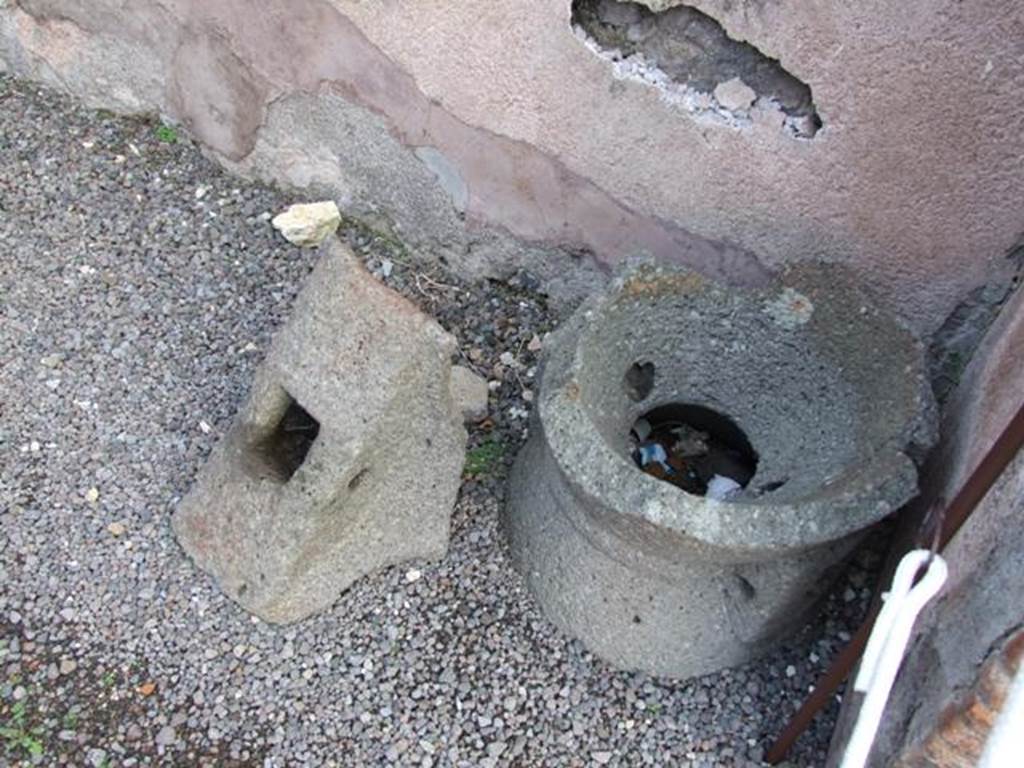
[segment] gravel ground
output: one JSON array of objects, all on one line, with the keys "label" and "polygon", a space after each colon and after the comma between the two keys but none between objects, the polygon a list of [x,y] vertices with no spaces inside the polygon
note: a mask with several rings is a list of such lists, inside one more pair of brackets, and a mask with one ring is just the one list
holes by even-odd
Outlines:
[{"label": "gravel ground", "polygon": [[[763,749],[855,626],[871,584],[873,559],[865,555],[831,594],[820,616],[780,652],[746,667],[684,682],[615,671],[554,629],[542,616],[513,571],[496,525],[509,464],[524,435],[537,342],[556,322],[531,275],[466,284],[389,239],[349,223],[343,232],[377,273],[433,314],[460,339],[463,356],[492,381],[491,419],[471,434],[473,478],[466,478],[455,514],[450,555],[441,563],[413,563],[364,578],[323,615],[279,629],[254,619],[223,597],[177,546],[167,522],[214,442],[224,433],[275,328],[281,323],[313,256],[279,240],[267,219],[295,198],[227,176],[173,131],[80,108],[65,97],[0,76],[0,413],[0,764],[464,766],[759,765]],[[834,703],[799,744],[791,764],[821,766],[837,707]]]}]

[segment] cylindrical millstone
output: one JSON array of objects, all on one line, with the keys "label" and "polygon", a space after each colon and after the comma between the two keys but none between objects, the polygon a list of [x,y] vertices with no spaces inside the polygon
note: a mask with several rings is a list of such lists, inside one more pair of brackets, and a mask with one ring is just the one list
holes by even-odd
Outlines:
[{"label": "cylindrical millstone", "polygon": [[682,269],[637,264],[622,272],[603,293],[586,302],[547,344],[531,437],[517,461],[504,522],[518,566],[550,620],[616,666],[682,678],[751,660],[800,623],[828,583],[827,576],[869,527],[916,495],[918,460],[935,439],[935,408],[919,340],[875,305],[845,270],[809,263],[786,270],[766,289],[725,288]]}]

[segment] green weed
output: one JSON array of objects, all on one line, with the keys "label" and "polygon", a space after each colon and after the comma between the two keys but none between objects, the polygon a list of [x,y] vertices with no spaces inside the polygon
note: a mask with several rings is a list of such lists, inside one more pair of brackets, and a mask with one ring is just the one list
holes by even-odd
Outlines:
[{"label": "green weed", "polygon": [[504,449],[502,445],[492,440],[488,440],[467,452],[463,473],[466,477],[476,477],[487,474],[494,470],[504,454]]},{"label": "green weed", "polygon": [[10,715],[6,725],[0,726],[0,736],[6,743],[6,752],[24,750],[29,756],[34,757],[42,755],[45,747],[39,737],[43,735],[44,729],[40,726],[28,728],[26,724],[26,708],[24,700],[16,702],[11,708]]},{"label": "green weed", "polygon": [[179,139],[177,131],[174,127],[166,124],[161,124],[156,128],[155,133],[157,139],[162,142],[170,144],[176,143]]}]

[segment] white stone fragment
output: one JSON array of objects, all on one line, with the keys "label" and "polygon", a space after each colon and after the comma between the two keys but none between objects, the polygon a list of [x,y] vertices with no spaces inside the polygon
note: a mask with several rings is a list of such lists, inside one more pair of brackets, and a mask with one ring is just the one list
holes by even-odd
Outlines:
[{"label": "white stone fragment", "polygon": [[337,230],[341,219],[340,211],[334,201],[323,201],[319,202],[291,205],[288,209],[273,218],[272,224],[289,242],[302,247],[316,247]]}]

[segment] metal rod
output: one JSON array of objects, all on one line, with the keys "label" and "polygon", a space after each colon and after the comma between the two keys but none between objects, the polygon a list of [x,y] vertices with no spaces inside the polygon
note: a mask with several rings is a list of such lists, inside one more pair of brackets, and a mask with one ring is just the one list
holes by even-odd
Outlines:
[{"label": "metal rod", "polygon": [[940,549],[945,547],[966,521],[986,494],[1015,456],[1024,443],[1024,405],[1022,405],[1010,422],[968,479],[947,509],[943,519],[942,532],[940,539]]},{"label": "metal rod", "polygon": [[[962,526],[1024,444],[1024,403],[976,467],[941,517],[941,533],[939,537],[939,550],[943,549]],[[782,761],[792,746],[850,673],[863,651],[879,611],[879,602],[876,598],[868,615],[846,647],[838,654],[810,694],[769,749],[765,758],[768,763],[775,764]]]}]

